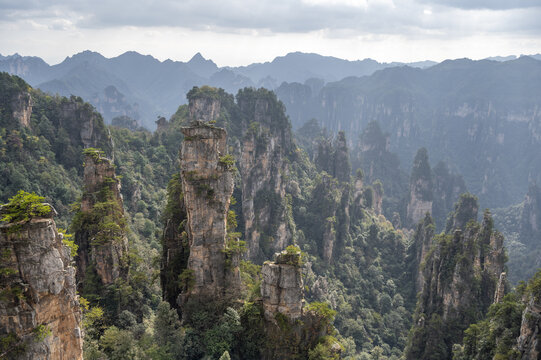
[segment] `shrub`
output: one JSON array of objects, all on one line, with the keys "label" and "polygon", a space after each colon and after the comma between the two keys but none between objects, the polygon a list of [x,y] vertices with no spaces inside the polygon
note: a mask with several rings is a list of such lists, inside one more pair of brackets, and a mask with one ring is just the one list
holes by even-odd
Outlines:
[{"label": "shrub", "polygon": [[10,198],[8,203],[3,205],[2,210],[3,212],[1,220],[5,222],[12,223],[22,221],[28,221],[35,216],[46,216],[51,212],[51,208],[47,205],[43,203],[44,197],[39,196],[34,193],[28,193],[22,190],[20,190],[14,197]]}]

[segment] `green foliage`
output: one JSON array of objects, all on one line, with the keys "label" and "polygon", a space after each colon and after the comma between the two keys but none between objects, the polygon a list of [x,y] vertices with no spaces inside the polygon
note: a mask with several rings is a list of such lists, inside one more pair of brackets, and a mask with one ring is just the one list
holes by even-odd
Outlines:
[{"label": "green foliage", "polygon": [[[337,341],[337,339],[331,336],[323,336],[318,343],[315,348],[309,351],[308,355],[308,360],[336,360],[340,359],[340,352],[344,350],[342,345]],[[341,351],[335,351],[333,345],[338,347]]]},{"label": "green foliage", "polygon": [[44,341],[47,337],[51,335],[52,333],[51,329],[46,325],[42,324],[36,326],[32,331],[34,335],[34,339],[36,342],[40,342]]},{"label": "green foliage", "polygon": [[195,277],[194,270],[185,268],[179,276],[179,280],[182,288],[186,290],[188,290],[192,289],[195,284]]},{"label": "green foliage", "polygon": [[63,244],[67,246],[70,250],[70,254],[73,258],[77,256],[77,251],[79,246],[75,243],[75,241],[70,239],[73,237],[73,234],[68,234],[66,230],[61,228],[58,228],[59,235],[60,234],[62,234],[62,240]]},{"label": "green foliage", "polygon": [[86,148],[82,151],[85,156],[89,156],[93,158],[93,160],[97,163],[101,162],[104,158],[105,156],[105,152],[100,149],[92,148]]},{"label": "green foliage", "polygon": [[227,170],[230,171],[236,171],[235,163],[236,161],[233,155],[229,154],[226,154],[226,155],[219,157],[219,162],[217,162]]},{"label": "green foliage", "polygon": [[323,322],[327,324],[331,324],[334,320],[335,315],[336,317],[337,311],[332,309],[331,309],[327,303],[319,302],[311,302],[306,308],[307,312],[308,311],[314,312],[317,316],[321,318]]},{"label": "green foliage", "polygon": [[21,221],[25,222],[29,221],[32,217],[48,216],[51,212],[51,208],[47,205],[43,204],[44,198],[33,193],[28,193],[22,190],[20,190],[16,195],[9,199],[9,203],[2,205],[2,216],[1,221],[10,223],[21,222]]},{"label": "green foliage", "polygon": [[8,332],[10,333],[0,335],[0,358],[3,359],[5,358],[8,359],[8,355],[15,358],[19,355],[23,355],[26,350],[26,346],[17,335],[13,332]]},{"label": "green foliage", "polygon": [[224,90],[209,86],[205,85],[204,85],[200,87],[195,86],[188,92],[186,96],[188,100],[194,100],[200,98],[207,98],[214,99],[218,100],[220,97],[224,92]]}]

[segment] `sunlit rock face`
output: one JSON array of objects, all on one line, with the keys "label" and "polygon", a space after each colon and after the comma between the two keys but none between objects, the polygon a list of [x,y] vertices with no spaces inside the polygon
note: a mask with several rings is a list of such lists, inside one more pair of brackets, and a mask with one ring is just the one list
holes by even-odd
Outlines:
[{"label": "sunlit rock face", "polygon": [[226,138],[226,130],[195,121],[190,127],[183,128],[184,139],[181,149],[181,175],[184,203],[187,217],[186,228],[189,245],[189,254],[186,277],[186,287],[181,296],[181,303],[185,303],[189,299],[200,299],[211,298],[224,300],[237,295],[240,284],[240,277],[238,269],[237,259],[229,259],[226,250],[227,215],[234,186],[232,165],[227,164],[224,157],[227,153]]},{"label": "sunlit rock face", "polygon": [[69,248],[62,243],[62,234],[58,233],[53,217],[54,209],[48,217],[34,217],[26,224],[10,224],[0,226],[1,272],[0,276],[2,296],[0,303],[0,337],[6,347],[2,355],[7,359],[51,359],[82,360],[81,313],[76,289],[75,272]]}]

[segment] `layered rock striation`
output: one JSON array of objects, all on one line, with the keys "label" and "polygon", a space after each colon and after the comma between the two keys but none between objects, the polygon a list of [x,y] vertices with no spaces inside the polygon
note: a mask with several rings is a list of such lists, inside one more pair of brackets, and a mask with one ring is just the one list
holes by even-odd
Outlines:
[{"label": "layered rock striation", "polygon": [[265,262],[262,266],[261,272],[262,276],[261,289],[261,293],[265,317],[267,321],[275,321],[276,314],[279,313],[291,320],[299,319],[302,315],[303,301],[303,283],[302,278],[300,253],[289,253],[285,251],[277,254],[274,262]]},{"label": "layered rock striation", "polygon": [[81,314],[75,280],[75,270],[69,248],[61,242],[63,235],[58,232],[53,217],[54,209],[50,208],[49,215],[35,216],[26,222],[22,222],[0,225],[0,340],[0,358],[13,359],[49,359],[82,360]]},{"label": "layered rock striation", "polygon": [[227,152],[226,133],[224,129],[212,126],[196,120],[190,127],[181,128],[185,138],[182,144],[180,158],[183,199],[186,212],[186,230],[189,247],[189,255],[186,268],[181,275],[184,285],[180,303],[185,304],[189,299],[197,300],[210,299],[226,301],[238,295],[240,284],[240,277],[238,267],[238,257],[234,250],[238,240],[233,238],[231,244],[227,238],[227,217],[234,185],[233,177],[234,167],[234,160]]},{"label": "layered rock striation", "polygon": [[290,124],[286,116],[283,104],[277,100],[275,94],[265,89],[254,90],[250,89],[245,89],[238,92],[237,99],[242,125],[242,138],[240,142],[240,149],[239,168],[242,180],[241,190],[242,194],[242,214],[244,222],[245,237],[247,245],[247,258],[257,263],[261,263],[293,242],[293,226],[286,215],[288,211],[287,194],[289,167],[289,158],[296,147],[293,142]]}]

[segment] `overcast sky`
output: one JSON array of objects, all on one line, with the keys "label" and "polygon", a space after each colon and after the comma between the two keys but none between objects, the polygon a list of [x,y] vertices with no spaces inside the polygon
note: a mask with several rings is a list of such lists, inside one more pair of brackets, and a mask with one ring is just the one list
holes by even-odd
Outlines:
[{"label": "overcast sky", "polygon": [[498,55],[541,54],[541,0],[233,0],[93,0],[0,0],[0,55],[15,54],[40,56],[53,65],[68,56],[87,49],[100,52],[109,58],[130,50],[152,55],[161,60],[169,59],[187,61],[197,52],[223,66],[234,66],[266,61],[293,51],[312,52],[353,60],[370,57],[379,61],[415,61],[429,59],[439,61],[449,58],[469,57],[475,59]]}]

